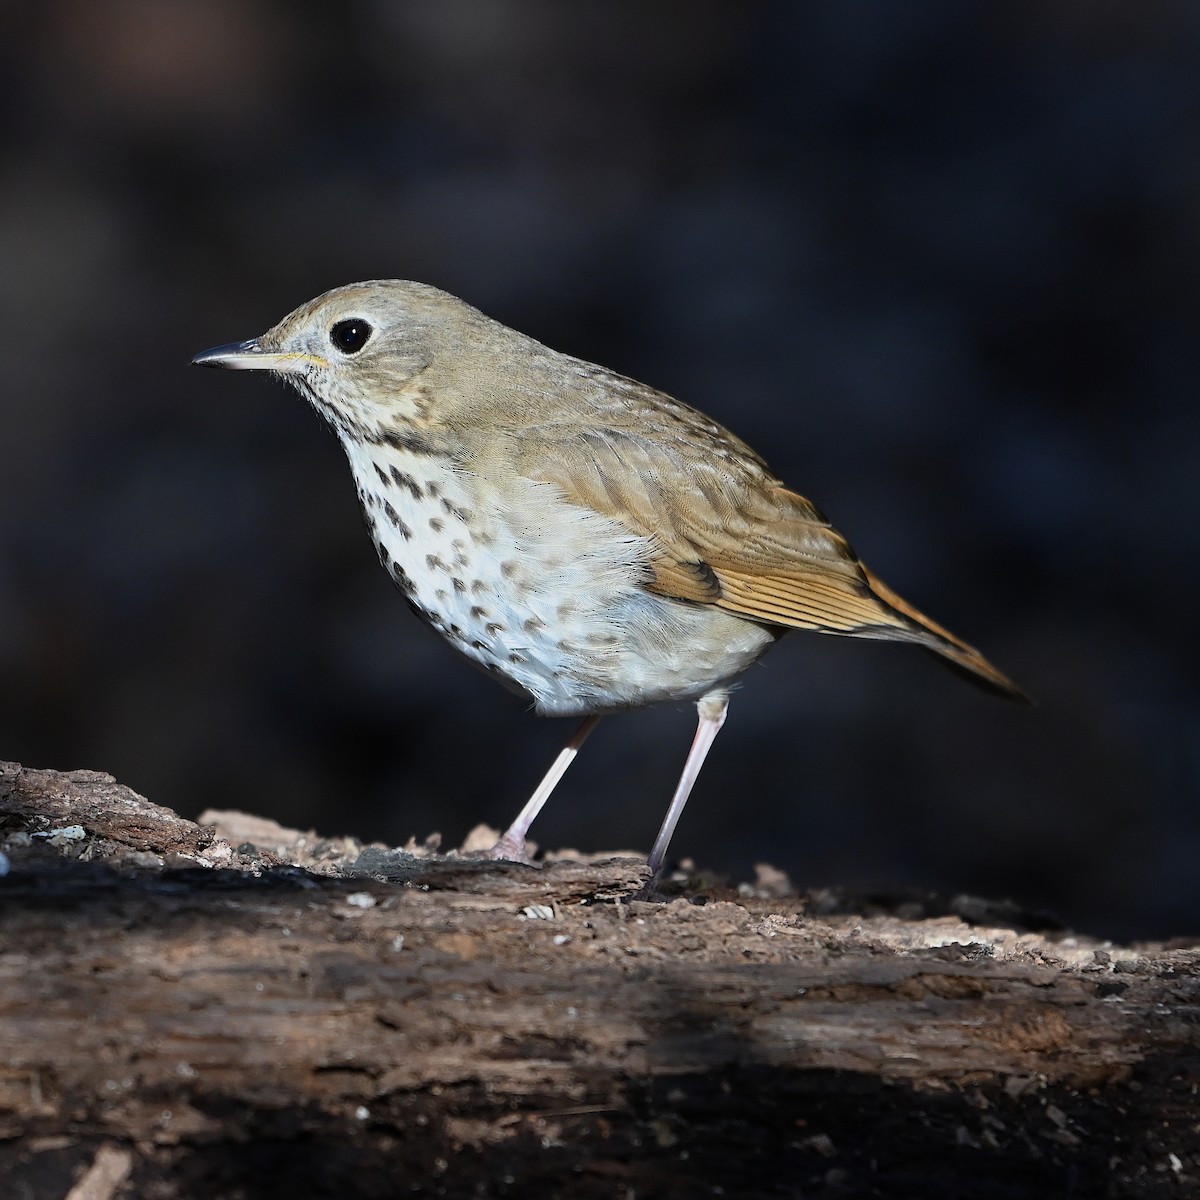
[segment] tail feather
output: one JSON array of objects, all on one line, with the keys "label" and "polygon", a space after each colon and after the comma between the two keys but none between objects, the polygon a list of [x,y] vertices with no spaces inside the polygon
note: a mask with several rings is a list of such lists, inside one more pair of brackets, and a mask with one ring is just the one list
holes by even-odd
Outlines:
[{"label": "tail feather", "polygon": [[987,689],[1019,703],[1032,704],[1032,699],[973,647],[931,619],[907,602],[864,566],[863,570],[872,593],[884,604],[904,619],[905,623],[916,635],[913,640],[935,655],[947,666]]}]

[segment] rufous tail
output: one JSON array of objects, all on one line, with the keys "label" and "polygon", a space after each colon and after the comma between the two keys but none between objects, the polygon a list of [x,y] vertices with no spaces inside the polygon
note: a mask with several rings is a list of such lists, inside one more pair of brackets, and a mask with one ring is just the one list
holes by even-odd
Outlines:
[{"label": "rufous tail", "polygon": [[948,666],[962,674],[971,681],[1019,703],[1032,704],[1032,699],[972,646],[960,639],[907,602],[864,566],[867,581],[873,594],[890,608],[903,617],[915,633],[928,635],[914,637],[914,641],[935,655]]}]

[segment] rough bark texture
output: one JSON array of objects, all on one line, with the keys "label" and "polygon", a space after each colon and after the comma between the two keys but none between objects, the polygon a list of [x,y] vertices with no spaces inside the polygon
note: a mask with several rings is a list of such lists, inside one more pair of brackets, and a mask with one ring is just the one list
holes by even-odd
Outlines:
[{"label": "rough bark texture", "polygon": [[667,882],[667,900],[634,899],[646,876],[638,860],[560,854],[540,869],[492,864],[418,845],[397,851],[306,835],[232,812],[189,823],[94,772],[58,774],[0,763],[0,840],[12,865],[0,888],[0,1196],[22,1198],[198,1197],[588,1196],[1023,1197],[1200,1195],[1200,950],[1192,946],[1119,949],[1038,928],[1017,910],[962,900],[940,910],[929,900],[887,904],[831,894],[797,895],[770,869],[753,885],[730,890],[692,874]]}]

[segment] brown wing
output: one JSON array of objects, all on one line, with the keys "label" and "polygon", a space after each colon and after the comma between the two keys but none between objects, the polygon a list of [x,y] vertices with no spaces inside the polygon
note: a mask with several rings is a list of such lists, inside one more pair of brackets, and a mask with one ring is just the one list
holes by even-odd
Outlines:
[{"label": "brown wing", "polygon": [[[709,420],[674,402],[638,413],[637,427],[532,429],[522,438],[517,464],[522,475],[556,484],[567,498],[614,518],[653,543],[646,589],[659,595],[720,608],[762,623],[856,637],[914,642],[933,651],[1000,692],[1022,699],[1020,691],[978,652],[900,598],[860,563],[850,546],[811,502],[784,487],[749,448],[713,423],[720,436],[689,426]],[[681,429],[681,410],[689,427]]]}]

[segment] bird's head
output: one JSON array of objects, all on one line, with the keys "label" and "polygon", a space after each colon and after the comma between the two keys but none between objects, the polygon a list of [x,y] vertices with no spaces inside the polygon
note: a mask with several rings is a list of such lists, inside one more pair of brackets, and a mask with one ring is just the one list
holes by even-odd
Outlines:
[{"label": "bird's head", "polygon": [[503,329],[466,303],[429,285],[398,280],[361,282],[334,289],[297,308],[260,337],[211,349],[193,357],[193,364],[229,369],[270,371],[294,385],[344,437],[366,437],[396,429],[453,419],[469,390],[455,386],[454,372],[447,367],[486,357],[490,343],[498,343],[493,330]]}]

